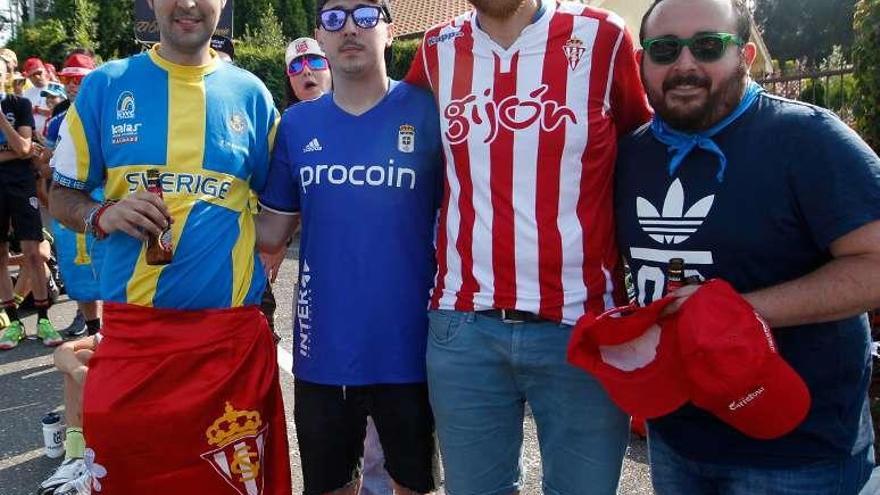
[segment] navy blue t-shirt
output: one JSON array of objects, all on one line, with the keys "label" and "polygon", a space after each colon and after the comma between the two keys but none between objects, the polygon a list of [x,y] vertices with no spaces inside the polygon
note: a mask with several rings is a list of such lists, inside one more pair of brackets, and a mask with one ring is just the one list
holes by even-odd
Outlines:
[{"label": "navy blue t-shirt", "polygon": [[[620,248],[631,267],[641,305],[662,296],[668,260],[677,257],[685,259],[687,275],[726,279],[742,294],[801,277],[831,261],[830,244],[840,237],[880,217],[880,160],[854,132],[826,110],[762,94],[755,105],[713,139],[727,156],[728,164],[721,183],[715,178],[720,166],[717,156],[696,148],[671,177],[668,170],[669,153],[646,126],[621,141],[617,166],[615,204]],[[651,432],[690,459],[711,463],[763,467],[781,467],[841,458],[860,452],[873,441],[867,397],[870,374],[870,331],[865,315],[832,322],[773,329],[781,355],[804,378],[813,399],[807,420],[792,433],[776,440],[765,441],[749,438],[706,412],[690,404],[669,415],[650,422]]]},{"label": "navy blue t-shirt", "polygon": [[358,117],[339,109],[330,93],[316,100],[295,104],[284,113],[277,135],[266,190],[259,196],[262,206],[279,213],[300,212],[302,221],[299,290],[294,313],[294,374],[301,380],[328,385],[357,385],[424,382],[426,378],[427,307],[435,271],[433,240],[436,215],[442,189],[442,155],[437,108],[430,94],[411,85],[392,81],[388,94],[376,106]]}]

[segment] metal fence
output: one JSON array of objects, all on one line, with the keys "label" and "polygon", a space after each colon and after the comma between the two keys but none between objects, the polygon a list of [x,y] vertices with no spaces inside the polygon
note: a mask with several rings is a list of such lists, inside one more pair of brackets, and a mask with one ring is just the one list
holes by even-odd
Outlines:
[{"label": "metal fence", "polygon": [[854,86],[852,66],[846,66],[835,69],[810,71],[803,71],[791,74],[775,75],[757,80],[767,91],[790,99],[808,102],[837,112],[843,119],[848,121],[852,119],[852,107]]}]

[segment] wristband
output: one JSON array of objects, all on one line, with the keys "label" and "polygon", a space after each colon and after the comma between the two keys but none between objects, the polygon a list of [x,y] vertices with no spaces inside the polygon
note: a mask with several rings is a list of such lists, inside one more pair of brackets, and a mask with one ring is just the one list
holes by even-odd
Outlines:
[{"label": "wristband", "polygon": [[92,234],[96,240],[104,240],[109,234],[99,226],[99,222],[100,218],[107,210],[111,206],[116,203],[113,201],[105,201],[105,202],[90,209],[86,216],[85,220],[86,232]]}]

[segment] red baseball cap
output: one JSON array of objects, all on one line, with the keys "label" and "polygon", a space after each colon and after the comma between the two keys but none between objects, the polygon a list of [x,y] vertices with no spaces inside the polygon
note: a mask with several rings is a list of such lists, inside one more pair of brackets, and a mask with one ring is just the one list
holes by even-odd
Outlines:
[{"label": "red baseball cap", "polygon": [[93,58],[85,54],[79,53],[73,53],[65,61],[63,69],[59,72],[58,76],[71,77],[84,77],[97,67]]},{"label": "red baseball cap", "polygon": [[46,71],[43,63],[40,59],[35,57],[31,57],[26,60],[23,69],[25,76],[29,77],[35,73],[39,71]]},{"label": "red baseball cap", "polygon": [[794,430],[807,417],[811,402],[810,394],[802,379],[779,354],[770,329],[749,304],[726,282],[716,279],[705,284],[685,301],[676,316],[679,351],[682,365],[691,387],[690,398],[695,405],[709,411],[722,420],[748,436],[760,439],[778,438]]},{"label": "red baseball cap", "polygon": [[633,305],[610,310],[597,317],[587,315],[581,318],[575,326],[568,350],[568,361],[592,374],[603,386],[613,401],[627,414],[644,418],[654,418],[671,413],[688,401],[688,384],[682,369],[678,353],[677,339],[673,317],[660,317],[661,312],[675,299],[668,296],[642,308]]}]

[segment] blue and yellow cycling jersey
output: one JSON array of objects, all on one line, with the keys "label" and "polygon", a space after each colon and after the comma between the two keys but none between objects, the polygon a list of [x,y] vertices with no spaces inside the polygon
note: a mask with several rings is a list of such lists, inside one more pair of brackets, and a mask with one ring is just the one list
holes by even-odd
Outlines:
[{"label": "blue and yellow cycling jersey", "polygon": [[259,303],[267,279],[255,253],[254,192],[264,188],[278,114],[267,89],[254,75],[216,59],[204,66],[179,66],[161,58],[156,47],[147,53],[108,63],[85,78],[77,98],[65,118],[54,159],[55,180],[65,187],[88,191],[104,185],[107,199],[118,200],[145,188],[147,169],[159,168],[164,199],[173,218],[174,257],[171,265],[147,266],[145,259],[145,244],[119,231],[108,237],[106,257],[99,279],[104,300],[161,308],[196,309],[234,307]]}]

